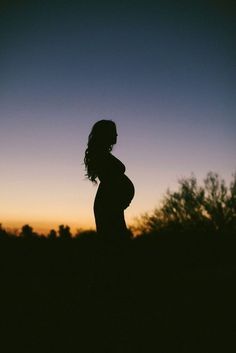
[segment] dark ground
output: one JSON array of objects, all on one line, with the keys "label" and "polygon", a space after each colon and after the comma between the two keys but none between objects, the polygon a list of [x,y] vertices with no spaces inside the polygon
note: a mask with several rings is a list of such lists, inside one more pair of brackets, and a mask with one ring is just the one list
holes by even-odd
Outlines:
[{"label": "dark ground", "polygon": [[16,239],[0,240],[1,289],[1,330],[0,353],[33,352],[47,353],[100,352],[106,353],[141,352],[206,353],[219,351],[223,353],[236,352],[236,285],[235,281],[236,269],[236,238],[219,236],[195,236],[187,237],[162,237],[154,239],[141,239],[113,244],[105,244],[94,239],[72,240],[28,240]]}]

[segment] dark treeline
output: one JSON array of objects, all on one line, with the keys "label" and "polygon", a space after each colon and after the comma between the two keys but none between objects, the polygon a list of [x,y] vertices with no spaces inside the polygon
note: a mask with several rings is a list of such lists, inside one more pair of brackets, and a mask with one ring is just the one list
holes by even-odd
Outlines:
[{"label": "dark treeline", "polygon": [[97,239],[96,235],[66,240],[44,240],[37,238],[29,240],[0,241],[1,295],[0,305],[2,326],[1,331],[0,351],[6,353],[31,352],[37,353],[80,352],[96,352],[127,353],[132,352],[193,353],[234,352],[235,344],[235,325],[236,309],[235,304],[236,288],[235,284],[236,268],[236,237],[221,232],[204,234],[179,232],[175,234],[167,233],[154,237],[143,236],[121,242],[105,243]]},{"label": "dark treeline", "polygon": [[95,236],[96,232],[93,230],[83,230],[81,229],[77,230],[75,234],[72,234],[72,233],[69,226],[67,225],[59,225],[58,230],[52,229],[46,235],[44,234],[40,234],[34,231],[33,227],[32,227],[28,224],[23,225],[21,229],[20,230],[16,229],[13,230],[9,229],[5,229],[1,223],[0,226],[0,239],[16,239],[34,240],[32,239],[44,240],[48,239],[49,240],[54,240],[58,239],[62,240],[69,239],[74,239],[87,237],[90,238],[94,236]]},{"label": "dark treeline", "polygon": [[6,231],[3,226],[0,229],[1,307],[1,320],[4,326],[1,332],[0,351],[6,353],[32,352],[36,353],[79,352],[129,353],[134,352],[188,353],[235,352],[235,326],[236,308],[235,304],[236,288],[235,284],[236,266],[235,205],[235,176],[229,187],[215,174],[209,173],[203,186],[199,187],[194,177],[180,181],[179,190],[175,192],[168,192],[161,206],[151,214],[142,216],[131,230],[130,236],[122,240],[101,241],[93,230],[79,231],[72,235],[69,226],[60,225],[57,230],[51,230],[47,236],[36,234],[30,226],[26,225],[17,233]]}]

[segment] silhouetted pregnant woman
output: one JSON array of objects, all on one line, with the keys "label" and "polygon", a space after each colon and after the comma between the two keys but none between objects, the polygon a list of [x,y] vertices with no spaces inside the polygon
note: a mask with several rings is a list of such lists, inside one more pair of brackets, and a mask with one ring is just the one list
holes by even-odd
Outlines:
[{"label": "silhouetted pregnant woman", "polygon": [[134,196],[134,188],[133,184],[125,174],[126,169],[123,163],[113,155],[111,153],[114,144],[116,144],[117,138],[117,132],[115,123],[110,120],[101,120],[94,124],[89,135],[87,147],[84,160],[87,173],[86,175],[93,183],[97,183],[96,179],[98,178],[100,182],[96,195],[94,203],[94,212],[97,231],[98,235],[104,239],[108,239],[126,237],[128,233],[124,216],[124,211],[130,204]]}]

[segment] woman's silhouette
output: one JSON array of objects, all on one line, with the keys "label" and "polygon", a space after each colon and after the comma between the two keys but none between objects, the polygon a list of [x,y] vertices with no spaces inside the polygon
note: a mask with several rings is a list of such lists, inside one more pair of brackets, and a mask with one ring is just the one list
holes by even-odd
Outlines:
[{"label": "woman's silhouette", "polygon": [[119,239],[128,235],[127,229],[124,216],[124,211],[129,205],[134,195],[134,186],[128,177],[124,174],[126,169],[124,165],[121,161],[111,154],[112,149],[117,140],[117,132],[115,123],[110,120],[102,120],[95,123],[89,135],[87,147],[84,159],[88,179],[95,183],[97,183],[96,179],[98,178],[100,182],[96,195],[94,203],[94,211],[97,233],[104,239],[110,239],[115,238]]}]

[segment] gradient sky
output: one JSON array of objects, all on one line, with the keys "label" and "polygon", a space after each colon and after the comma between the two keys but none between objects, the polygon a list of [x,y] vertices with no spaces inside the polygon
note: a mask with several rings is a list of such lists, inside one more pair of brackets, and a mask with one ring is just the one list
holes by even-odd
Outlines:
[{"label": "gradient sky", "polygon": [[218,172],[228,183],[236,169],[235,153],[236,149],[235,44],[235,6],[233,1],[106,1],[35,1],[1,1],[0,10],[0,165],[0,223],[7,227],[19,227],[28,222],[37,230],[42,231],[62,223],[68,224],[73,228],[94,227],[92,204],[97,188],[84,178],[83,158],[89,132],[93,124],[100,119],[111,119],[117,123],[119,141],[112,152],[126,164],[126,172],[135,184],[136,196],[126,213],[127,222],[131,224],[134,218],[158,205],[167,188],[175,189],[179,178],[195,173],[201,183],[209,170]]}]

